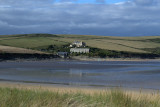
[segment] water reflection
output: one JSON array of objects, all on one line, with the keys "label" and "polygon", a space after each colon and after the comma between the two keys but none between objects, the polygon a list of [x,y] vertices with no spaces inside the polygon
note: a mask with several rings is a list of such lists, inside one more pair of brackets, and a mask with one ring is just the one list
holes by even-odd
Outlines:
[{"label": "water reflection", "polygon": [[70,77],[74,77],[75,76],[81,78],[85,76],[87,74],[81,70],[70,69],[69,72]]}]

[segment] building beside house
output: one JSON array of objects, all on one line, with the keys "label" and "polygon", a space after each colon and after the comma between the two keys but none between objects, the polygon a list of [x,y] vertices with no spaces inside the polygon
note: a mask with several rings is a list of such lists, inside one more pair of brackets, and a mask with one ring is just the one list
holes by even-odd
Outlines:
[{"label": "building beside house", "polygon": [[72,47],[85,47],[86,46],[85,42],[79,41],[75,41],[69,46]]},{"label": "building beside house", "polygon": [[67,58],[68,56],[68,52],[58,52],[57,55],[62,58]]},{"label": "building beside house", "polygon": [[91,49],[87,48],[71,48],[70,51],[70,53],[89,53],[89,50]]}]

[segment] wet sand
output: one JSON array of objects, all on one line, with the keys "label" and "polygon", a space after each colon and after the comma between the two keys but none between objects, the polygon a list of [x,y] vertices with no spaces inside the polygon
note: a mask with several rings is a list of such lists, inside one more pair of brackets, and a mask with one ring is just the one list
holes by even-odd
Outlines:
[{"label": "wet sand", "polygon": [[14,88],[21,89],[34,90],[49,91],[66,92],[78,92],[91,93],[95,93],[108,92],[112,90],[118,89],[123,91],[126,92],[130,93],[131,92],[137,93],[150,94],[156,93],[160,94],[159,91],[160,90],[148,89],[134,88],[118,87],[98,87],[82,86],[76,86],[60,85],[54,84],[50,85],[50,84],[32,83],[29,83],[15,82],[0,81],[0,87],[3,88]]},{"label": "wet sand", "polygon": [[87,61],[28,61],[26,62],[1,62],[0,65],[0,81],[2,81],[26,83],[43,84],[48,85],[62,85],[72,87],[72,86],[79,87],[87,86],[90,87],[98,87],[102,88],[107,87],[112,87],[123,86],[121,87],[140,89],[140,88],[151,89],[160,89],[160,82],[159,84],[160,78],[160,62],[146,62],[148,61],[139,62],[133,61],[129,62],[121,61],[122,62],[116,61],[108,61],[104,62],[92,61],[93,62]]},{"label": "wet sand", "polygon": [[99,58],[89,57],[91,58],[82,56],[75,56],[77,57],[72,57],[73,60],[88,61],[160,61],[160,58],[150,59],[134,58]]},{"label": "wet sand", "polygon": [[25,62],[1,62],[0,64],[0,68],[14,68],[19,67],[34,68],[56,68],[71,69],[69,68],[76,69],[103,69],[107,68],[124,67],[129,66],[127,65],[111,65],[113,66],[108,65],[100,64],[102,65],[95,63],[89,64],[88,62],[78,61],[79,62],[75,61],[27,61]]},{"label": "wet sand", "polygon": [[27,59],[21,59],[7,60],[1,60],[0,62],[25,62],[36,61],[34,62],[41,61],[160,61],[160,58],[150,59],[135,58],[105,58],[91,57],[79,56],[75,56],[77,57],[65,58],[67,59],[62,58],[58,58],[48,59],[37,59],[33,58]]},{"label": "wet sand", "polygon": [[1,81],[0,83],[0,87],[3,88],[15,88],[20,89],[35,90],[44,91],[63,92],[67,93],[68,92],[81,92],[89,94],[96,93],[104,92],[110,89],[108,88],[99,88],[83,87],[73,86],[57,85],[41,84],[35,83],[37,84],[33,83],[29,83],[13,82],[9,82]]}]

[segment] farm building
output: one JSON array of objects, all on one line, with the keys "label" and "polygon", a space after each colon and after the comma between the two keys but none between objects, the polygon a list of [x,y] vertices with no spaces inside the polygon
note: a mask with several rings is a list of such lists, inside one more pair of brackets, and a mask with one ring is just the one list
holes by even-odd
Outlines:
[{"label": "farm building", "polygon": [[74,42],[69,46],[72,47],[85,47],[86,45],[84,42],[80,41],[76,41]]},{"label": "farm building", "polygon": [[70,51],[72,53],[89,53],[89,50],[91,49],[87,48],[71,48]]},{"label": "farm building", "polygon": [[68,56],[68,52],[58,52],[58,54],[56,54],[62,58],[67,58]]}]

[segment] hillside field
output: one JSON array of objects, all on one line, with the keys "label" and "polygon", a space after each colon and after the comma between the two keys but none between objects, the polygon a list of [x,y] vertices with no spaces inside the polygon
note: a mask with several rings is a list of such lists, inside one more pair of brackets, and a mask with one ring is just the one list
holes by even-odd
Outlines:
[{"label": "hillside field", "polygon": [[[85,35],[62,35],[44,34],[23,34],[21,35],[1,35],[0,38],[0,46],[8,46],[13,47],[30,49],[39,50],[50,45],[54,45],[59,46],[66,45],[71,43],[74,41],[82,41],[86,43],[88,45],[86,46],[97,48],[109,50],[120,51],[130,52],[143,53],[151,53],[158,50],[159,52],[160,44],[160,36],[154,36],[136,37],[119,37],[103,36]],[[0,47],[0,51],[3,51],[3,48]]]},{"label": "hillside field", "polygon": [[44,54],[44,52],[34,50],[30,49],[18,48],[18,47],[4,46],[0,46],[0,53],[15,53],[28,54]]}]

